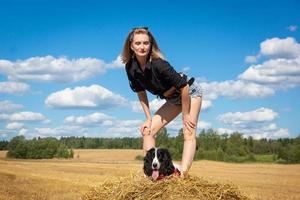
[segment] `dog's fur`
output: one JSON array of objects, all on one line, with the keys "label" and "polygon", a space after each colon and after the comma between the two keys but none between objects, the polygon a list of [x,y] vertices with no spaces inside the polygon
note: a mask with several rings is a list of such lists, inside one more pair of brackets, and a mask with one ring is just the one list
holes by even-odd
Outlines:
[{"label": "dog's fur", "polygon": [[[176,172],[176,169],[179,174],[180,174],[180,169],[179,171],[178,166],[174,166],[171,156],[168,150],[163,148],[151,148],[147,153],[145,157],[144,158],[144,167],[143,167],[145,175],[152,178],[154,180],[160,179],[164,177],[169,176]],[[152,174],[153,176],[154,171],[158,172],[158,177],[154,178],[153,178]]]}]

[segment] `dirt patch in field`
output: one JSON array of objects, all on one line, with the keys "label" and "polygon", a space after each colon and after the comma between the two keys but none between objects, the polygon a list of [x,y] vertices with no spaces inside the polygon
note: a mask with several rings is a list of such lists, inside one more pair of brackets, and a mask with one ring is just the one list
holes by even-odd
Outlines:
[{"label": "dirt patch in field", "polygon": [[166,179],[154,182],[145,178],[141,176],[131,176],[129,177],[125,177],[113,180],[106,181],[100,186],[92,188],[89,192],[82,197],[83,200],[113,199],[118,200],[133,200],[131,199],[140,200],[145,199],[149,200],[166,199],[171,199],[178,200],[187,199],[191,200],[202,199],[210,200],[221,199],[244,200],[249,199],[239,191],[234,185],[228,184],[223,184],[210,182],[200,177],[190,176],[184,179],[174,177],[166,178]]}]

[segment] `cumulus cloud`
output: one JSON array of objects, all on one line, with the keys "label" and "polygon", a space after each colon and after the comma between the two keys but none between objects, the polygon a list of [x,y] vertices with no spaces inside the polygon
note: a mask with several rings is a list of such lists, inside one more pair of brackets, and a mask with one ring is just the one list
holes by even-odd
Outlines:
[{"label": "cumulus cloud", "polygon": [[202,87],[204,91],[203,95],[205,99],[212,100],[216,99],[221,96],[228,97],[233,99],[244,98],[260,98],[272,95],[274,94],[274,90],[272,88],[258,84],[250,82],[244,81],[240,81],[226,80],[228,81],[218,82],[207,82],[201,83],[201,87]]},{"label": "cumulus cloud", "polygon": [[288,26],[287,29],[292,32],[293,32],[297,31],[298,27],[299,26],[293,25]]},{"label": "cumulus cloud", "polygon": [[30,112],[24,111],[26,112],[21,112],[9,114],[0,114],[0,121],[8,121],[17,122],[21,121],[26,122],[41,122],[47,120],[45,116],[40,113]]},{"label": "cumulus cloud", "polygon": [[231,134],[235,132],[235,131],[231,129],[225,128],[217,128],[216,130],[218,134],[226,134],[224,133]]},{"label": "cumulus cloud", "polygon": [[113,125],[109,126],[105,131],[105,133],[101,134],[102,136],[109,137],[140,137],[141,135],[141,134],[139,130],[140,125],[144,122],[141,120],[117,120],[115,121],[114,121]]},{"label": "cumulus cloud", "polygon": [[246,56],[245,61],[247,63],[253,63],[257,62],[257,61],[259,57],[260,56]]},{"label": "cumulus cloud", "polygon": [[227,127],[218,129],[218,132],[224,132],[231,133],[237,131],[253,137],[256,139],[267,138],[271,138],[286,137],[290,134],[287,129],[279,128],[273,121],[278,117],[278,113],[274,112],[272,109],[266,108],[260,108],[255,110],[246,112],[237,112],[233,113],[231,112],[223,114],[218,116],[219,121],[229,127]]},{"label": "cumulus cloud", "polygon": [[286,89],[294,87],[300,84],[300,45],[293,37],[288,37],[283,39],[279,38],[274,38],[268,39],[264,41],[260,44],[260,51],[258,56],[263,56],[267,58],[263,63],[255,65],[251,65],[248,69],[238,76],[239,80],[251,82],[270,87],[274,89]]},{"label": "cumulus cloud", "polygon": [[30,90],[30,86],[28,84],[19,82],[0,82],[0,93],[15,94],[20,95],[21,93],[21,95],[25,93]]},{"label": "cumulus cloud", "polygon": [[8,132],[5,130],[0,130],[0,138],[2,139],[6,139],[8,135]]},{"label": "cumulus cloud", "polygon": [[80,136],[84,135],[87,136],[87,129],[81,126],[71,125],[65,125],[56,127],[52,128],[48,127],[39,128],[35,128],[34,131],[35,131],[33,135],[30,136],[32,137],[57,137],[57,138],[65,136]]},{"label": "cumulus cloud", "polygon": [[260,44],[260,52],[262,55],[275,57],[286,58],[295,58],[299,56],[300,54],[300,45],[294,38],[288,37],[284,39],[276,38],[268,39],[264,41]]},{"label": "cumulus cloud", "polygon": [[254,82],[267,85],[274,88],[289,88],[294,87],[300,83],[300,57],[293,59],[287,59],[281,58],[269,60],[262,64],[250,66],[247,70],[240,75],[239,76],[240,79]]},{"label": "cumulus cloud", "polygon": [[[156,99],[158,98],[151,100],[149,103],[149,107],[151,112],[155,112],[167,101],[160,99]],[[134,112],[143,113],[143,110],[141,105],[139,101],[132,101],[131,103],[130,101],[132,111]]]},{"label": "cumulus cloud", "polygon": [[267,39],[260,44],[260,55],[265,57],[267,59],[261,63],[256,65],[252,65],[246,70],[238,76],[238,80],[245,81],[256,83],[273,89],[274,90],[283,89],[287,89],[295,87],[300,84],[300,45],[294,38],[288,37],[284,39],[276,38]]},{"label": "cumulus cloud", "polygon": [[197,128],[200,129],[208,129],[212,127],[211,123],[203,121],[198,121],[198,123]]},{"label": "cumulus cloud", "polygon": [[204,111],[209,109],[213,106],[212,101],[203,99],[202,102],[201,111]]},{"label": "cumulus cloud", "polygon": [[105,114],[98,112],[88,115],[84,116],[69,116],[65,118],[64,122],[70,124],[74,125],[87,126],[94,126],[105,125],[109,125],[113,123],[111,122],[113,119],[113,118]]},{"label": "cumulus cloud", "polygon": [[260,122],[271,121],[275,119],[278,115],[279,114],[275,112],[271,109],[262,107],[256,110],[242,113],[243,112],[237,112],[233,113],[231,112],[223,114],[218,116],[218,120],[226,124],[241,124],[245,122]]},{"label": "cumulus cloud", "polygon": [[124,65],[121,60],[121,55],[119,55],[116,60],[115,60],[110,63],[106,64],[106,68],[109,69],[113,69],[124,68]]},{"label": "cumulus cloud", "polygon": [[19,130],[18,135],[23,135],[24,136],[28,133],[28,129],[23,128]]},{"label": "cumulus cloud", "polygon": [[[149,102],[149,105],[150,111],[154,113],[155,112],[167,101],[163,99],[159,99],[155,98]],[[130,104],[131,104],[131,108],[133,112],[142,113],[144,112],[141,105],[139,101],[131,101]],[[209,109],[211,106],[212,108],[212,102],[209,100],[203,100],[202,102],[202,106],[201,110],[203,111]]]},{"label": "cumulus cloud", "polygon": [[11,122],[13,123],[9,123],[6,125],[6,129],[15,130],[17,130],[23,128],[24,124],[23,123],[15,122]]},{"label": "cumulus cloud", "polygon": [[127,99],[117,94],[113,93],[107,89],[99,85],[92,85],[88,87],[82,86],[84,87],[75,87],[74,89],[68,88],[51,94],[46,98],[45,103],[48,107],[57,108],[70,108],[93,109],[103,109],[112,108],[118,106],[125,105]]},{"label": "cumulus cloud", "polygon": [[[88,136],[92,135],[91,128],[99,128],[103,131],[97,131],[97,136],[104,137],[137,137],[141,136],[139,130],[140,125],[144,122],[141,120],[118,120],[114,118],[103,113],[96,112],[88,115],[82,116],[69,116],[65,118],[64,122],[69,126],[76,126],[81,128],[85,130],[85,134]],[[45,129],[36,129],[41,133],[46,133],[49,135],[54,134],[59,135],[63,132],[61,128],[49,129],[43,128]]]},{"label": "cumulus cloud", "polygon": [[[166,129],[167,127],[167,132],[172,136],[177,136],[179,132],[180,129],[183,128],[183,124],[182,123],[181,117],[177,117],[176,119],[172,121],[168,124],[167,123]],[[197,132],[198,134],[199,130],[204,129],[208,129],[212,127],[211,123],[207,122],[201,120],[200,122],[200,119],[197,123]]]},{"label": "cumulus cloud", "polygon": [[16,104],[8,100],[3,100],[5,101],[0,101],[0,113],[9,113],[13,112],[17,110],[19,110],[23,108],[23,105],[19,104]]},{"label": "cumulus cloud", "polygon": [[97,75],[104,74],[107,69],[115,68],[119,68],[124,65],[120,64],[120,59],[118,56],[117,60],[113,61],[110,63],[105,63],[104,61],[94,58],[87,58],[69,59],[64,57],[56,58],[49,55],[44,57],[35,57],[29,58],[25,60],[18,60],[14,62],[7,60],[0,60],[0,73],[7,76],[8,80],[15,81],[30,81],[53,82],[60,82],[64,83],[69,82],[75,82],[88,79]]}]

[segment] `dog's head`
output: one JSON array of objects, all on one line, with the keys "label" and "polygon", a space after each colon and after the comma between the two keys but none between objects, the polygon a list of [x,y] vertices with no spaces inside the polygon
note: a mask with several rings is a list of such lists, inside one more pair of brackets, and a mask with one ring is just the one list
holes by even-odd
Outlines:
[{"label": "dog's head", "polygon": [[171,156],[168,150],[163,148],[151,148],[147,153],[144,159],[144,172],[148,177],[152,177],[153,180],[157,180],[159,176],[168,176],[172,174],[173,174],[175,168],[172,162]]}]

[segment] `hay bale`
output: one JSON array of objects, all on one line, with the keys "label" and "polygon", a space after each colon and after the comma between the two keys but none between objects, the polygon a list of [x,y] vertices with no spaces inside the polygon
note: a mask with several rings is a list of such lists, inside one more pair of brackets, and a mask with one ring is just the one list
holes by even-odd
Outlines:
[{"label": "hay bale", "polygon": [[93,188],[86,194],[81,198],[84,200],[104,200],[102,199],[111,200],[142,200],[146,199],[149,200],[166,199],[181,200],[183,199],[188,200],[203,199],[208,200],[225,199],[240,200],[244,200],[249,199],[240,193],[235,186],[228,184],[213,183],[199,177],[190,176],[184,179],[173,177],[166,178],[166,179],[154,182],[143,177],[133,175],[129,177],[125,177],[114,180],[105,181],[101,186]]}]

